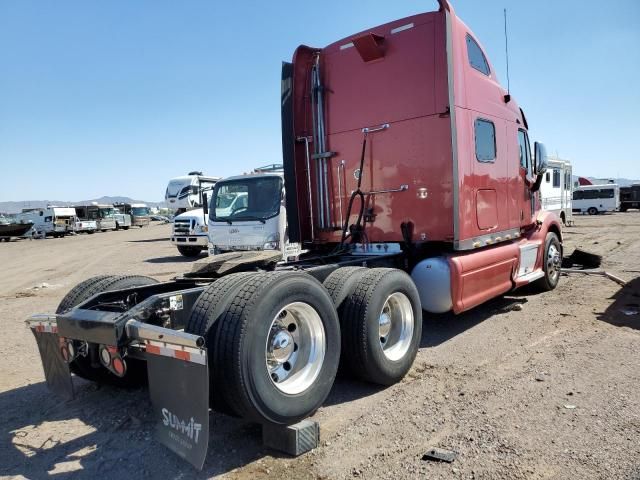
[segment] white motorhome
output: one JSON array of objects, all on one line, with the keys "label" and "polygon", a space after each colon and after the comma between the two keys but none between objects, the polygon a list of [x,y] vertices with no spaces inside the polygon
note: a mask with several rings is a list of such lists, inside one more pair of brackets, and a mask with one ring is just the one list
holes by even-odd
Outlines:
[{"label": "white motorhome", "polygon": [[48,206],[45,208],[23,209],[21,213],[16,216],[19,220],[33,223],[33,232],[41,236],[52,236],[57,238],[73,232],[76,219],[76,210],[72,207],[64,207]]},{"label": "white motorhome", "polygon": [[79,219],[82,220],[92,220],[96,222],[98,232],[99,231],[116,230],[116,223],[114,215],[114,209],[113,205],[111,205],[92,203],[94,204],[79,206],[75,206],[75,210]]},{"label": "white motorhome", "polygon": [[562,220],[565,225],[570,225],[573,223],[572,212],[573,187],[572,176],[572,166],[570,161],[561,159],[557,157],[548,156],[548,168],[542,180],[540,187],[540,196],[542,209],[554,212]]},{"label": "white motorhome", "polygon": [[210,198],[210,193],[213,187],[220,177],[211,177],[202,175],[202,172],[190,172],[188,175],[174,178],[170,180],[165,193],[165,200],[169,208],[177,210],[178,215],[186,211],[198,208],[202,208],[203,202],[203,194],[207,194]]},{"label": "white motorhome", "polygon": [[213,255],[230,251],[253,250],[279,250],[285,259],[299,255],[301,251],[300,244],[289,243],[288,239],[283,172],[280,164],[256,169],[253,173],[224,179],[218,182],[213,191],[209,208],[208,223],[209,239],[208,254]]},{"label": "white motorhome", "polygon": [[573,191],[573,213],[586,213],[593,215],[600,213],[619,211],[620,203],[620,190],[618,184],[612,184],[590,185],[580,186]]}]

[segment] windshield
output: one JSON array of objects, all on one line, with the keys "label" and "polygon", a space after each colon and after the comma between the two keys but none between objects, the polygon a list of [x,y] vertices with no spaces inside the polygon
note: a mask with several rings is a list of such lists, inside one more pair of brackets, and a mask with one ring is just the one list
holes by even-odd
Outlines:
[{"label": "windshield", "polygon": [[210,208],[210,220],[218,221],[266,220],[279,214],[282,194],[282,181],[280,177],[250,177],[216,183],[210,204],[216,208]]},{"label": "windshield", "polygon": [[132,207],[131,211],[132,215],[137,216],[144,216],[149,215],[149,208],[147,207]]},{"label": "windshield", "polygon": [[166,192],[166,197],[175,197],[182,191],[186,191],[189,189],[190,183],[189,181],[185,182],[186,181],[171,181],[168,185]]},{"label": "windshield", "polygon": [[99,218],[109,218],[113,217],[114,213],[114,212],[113,208],[99,208]]}]

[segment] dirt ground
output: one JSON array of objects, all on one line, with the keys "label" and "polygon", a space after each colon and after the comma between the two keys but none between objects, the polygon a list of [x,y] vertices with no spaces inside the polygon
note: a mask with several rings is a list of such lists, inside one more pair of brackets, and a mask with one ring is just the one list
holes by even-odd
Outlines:
[{"label": "dirt ground", "polygon": [[[640,479],[640,251],[640,212],[622,214],[576,217],[576,226],[565,229],[565,249],[570,252],[576,245],[605,256],[605,269],[631,283],[625,289],[605,278],[579,275],[563,276],[557,290],[546,294],[519,292],[494,300],[462,315],[425,316],[421,348],[411,372],[400,384],[384,389],[340,377],[324,406],[315,415],[321,426],[321,448],[298,458],[288,458],[262,447],[259,427],[217,414],[211,414],[210,448],[203,472],[197,472],[152,438],[153,421],[146,389],[117,390],[76,379],[77,399],[64,403],[47,391],[35,341],[23,322],[32,313],[53,311],[67,290],[89,276],[106,273],[138,273],[166,280],[190,269],[190,260],[182,259],[168,241],[170,225],[68,238],[1,243],[0,251],[0,478],[208,478],[218,476],[243,479],[278,478],[495,478]],[[454,463],[440,463],[421,459],[432,446],[457,452]]]}]

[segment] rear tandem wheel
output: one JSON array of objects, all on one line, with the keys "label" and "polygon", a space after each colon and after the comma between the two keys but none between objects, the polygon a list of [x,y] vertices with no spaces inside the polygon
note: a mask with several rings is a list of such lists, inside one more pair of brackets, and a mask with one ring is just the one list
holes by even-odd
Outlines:
[{"label": "rear tandem wheel", "polygon": [[[95,295],[103,292],[159,283],[154,278],[137,275],[123,275],[119,276],[107,275],[100,275],[88,279],[80,283],[70,290],[60,303],[56,311],[57,314],[64,313]],[[92,366],[90,357],[80,356],[70,363],[70,370],[77,375],[87,380],[119,386],[134,386],[143,382],[146,375],[146,365],[140,360],[127,358],[127,372],[124,377],[118,377],[102,366],[96,368]]]},{"label": "rear tandem wheel", "polygon": [[215,282],[209,292],[205,291],[194,308],[187,330],[193,333],[204,333],[209,356],[210,374],[214,382],[212,403],[217,408],[259,423],[292,424],[312,414],[322,403],[329,393],[336,375],[340,354],[340,332],[336,310],[327,292],[317,280],[304,272],[262,272],[230,275]]}]

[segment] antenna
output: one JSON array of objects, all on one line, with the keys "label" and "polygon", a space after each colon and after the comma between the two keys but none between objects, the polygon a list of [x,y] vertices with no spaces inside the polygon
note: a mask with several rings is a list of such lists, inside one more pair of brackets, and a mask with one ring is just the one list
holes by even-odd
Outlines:
[{"label": "antenna", "polygon": [[509,65],[508,44],[507,21],[507,10],[508,9],[504,8],[504,24],[505,46],[506,65],[507,85],[507,95],[505,95],[505,101],[507,104],[510,100],[510,88]]}]

